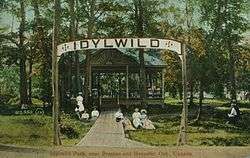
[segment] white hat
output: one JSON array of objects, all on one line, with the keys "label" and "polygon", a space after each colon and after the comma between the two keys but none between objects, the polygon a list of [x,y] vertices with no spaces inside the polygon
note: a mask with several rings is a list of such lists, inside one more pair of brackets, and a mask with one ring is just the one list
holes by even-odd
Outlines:
[{"label": "white hat", "polygon": [[147,113],[147,112],[144,108],[143,110],[142,108],[141,113]]}]

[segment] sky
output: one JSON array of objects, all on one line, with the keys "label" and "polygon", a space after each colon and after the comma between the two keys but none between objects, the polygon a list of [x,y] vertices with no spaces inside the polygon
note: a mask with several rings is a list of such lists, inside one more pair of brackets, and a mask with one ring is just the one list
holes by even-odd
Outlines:
[{"label": "sky", "polygon": [[[15,31],[17,30],[19,26],[18,19],[12,16],[8,13],[7,12],[3,12],[0,16],[0,26],[6,28],[8,28],[8,31]],[[26,15],[27,19],[25,20],[31,20],[33,17],[33,12],[31,8],[27,8]],[[250,26],[249,26],[249,30],[248,30],[242,35],[250,41]],[[248,23],[249,24],[250,24],[250,10],[249,10],[247,14],[246,14],[243,16],[247,19]],[[250,8],[250,6],[248,7]],[[249,2],[250,4],[250,1]]]}]

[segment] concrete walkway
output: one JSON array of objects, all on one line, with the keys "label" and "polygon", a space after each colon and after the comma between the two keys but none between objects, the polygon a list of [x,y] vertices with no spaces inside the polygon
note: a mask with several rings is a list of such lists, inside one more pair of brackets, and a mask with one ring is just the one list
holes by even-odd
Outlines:
[{"label": "concrete walkway", "polygon": [[95,147],[93,146],[100,147],[124,147],[128,148],[141,147],[150,147],[149,145],[145,145],[145,144],[127,139],[125,136],[122,123],[120,122],[116,122],[114,117],[115,111],[105,111],[101,113],[101,114],[85,137],[76,145],[79,146],[88,146]]}]

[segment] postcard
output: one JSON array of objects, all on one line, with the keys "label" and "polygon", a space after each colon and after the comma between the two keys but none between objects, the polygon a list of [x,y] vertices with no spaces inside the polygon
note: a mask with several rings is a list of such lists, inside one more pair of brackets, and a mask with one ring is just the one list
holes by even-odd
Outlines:
[{"label": "postcard", "polygon": [[0,142],[0,157],[23,158],[44,157],[62,158],[66,157],[93,158],[250,158],[250,31],[250,20],[249,3],[244,0],[231,1],[191,0],[180,1],[156,0],[50,0],[1,0],[0,5]]}]

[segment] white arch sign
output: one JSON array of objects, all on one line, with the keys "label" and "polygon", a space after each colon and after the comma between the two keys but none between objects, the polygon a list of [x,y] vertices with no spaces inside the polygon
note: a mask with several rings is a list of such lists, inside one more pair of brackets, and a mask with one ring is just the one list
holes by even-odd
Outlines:
[{"label": "white arch sign", "polygon": [[163,39],[149,38],[115,38],[111,39],[86,39],[78,41],[74,41],[66,43],[61,44],[57,46],[57,56],[60,56],[59,57],[64,53],[72,51],[84,50],[97,49],[106,49],[117,48],[138,49],[142,48],[147,49],[165,49],[173,51],[179,54],[180,56],[181,52],[181,43],[174,40]]}]

